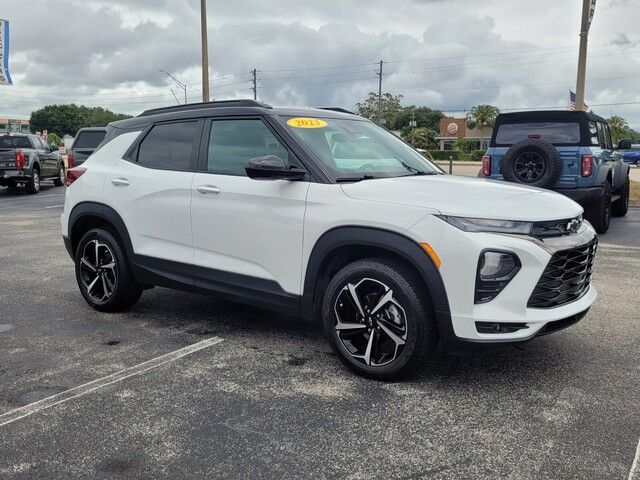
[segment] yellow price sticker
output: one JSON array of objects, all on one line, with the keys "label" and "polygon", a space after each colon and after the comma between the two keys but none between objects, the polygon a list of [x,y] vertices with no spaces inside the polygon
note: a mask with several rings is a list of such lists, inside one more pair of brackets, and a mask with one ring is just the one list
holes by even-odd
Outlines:
[{"label": "yellow price sticker", "polygon": [[297,118],[292,118],[287,121],[288,125],[295,128],[323,128],[327,126],[327,122],[323,120],[315,118],[305,118],[299,117]]}]

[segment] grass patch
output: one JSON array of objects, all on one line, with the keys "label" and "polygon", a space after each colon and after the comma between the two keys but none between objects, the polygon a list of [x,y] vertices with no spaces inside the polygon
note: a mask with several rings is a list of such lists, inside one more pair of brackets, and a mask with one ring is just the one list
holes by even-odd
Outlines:
[{"label": "grass patch", "polygon": [[630,206],[636,207],[640,207],[640,182],[635,181],[631,181],[630,184]]}]

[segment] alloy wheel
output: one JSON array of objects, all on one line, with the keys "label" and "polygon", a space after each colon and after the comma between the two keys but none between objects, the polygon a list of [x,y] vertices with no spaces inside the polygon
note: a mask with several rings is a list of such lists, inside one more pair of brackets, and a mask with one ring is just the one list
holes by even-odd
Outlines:
[{"label": "alloy wheel", "polygon": [[392,289],[380,281],[369,278],[364,278],[355,283],[347,283],[338,294],[334,307],[336,320],[335,327],[335,332],[342,345],[351,357],[368,366],[382,366],[393,362],[401,353],[407,341],[407,319],[405,310],[395,297]]},{"label": "alloy wheel", "polygon": [[65,171],[63,166],[61,166],[59,170],[59,178],[60,182],[64,184],[65,178]]},{"label": "alloy wheel", "polygon": [[514,166],[514,173],[519,180],[524,183],[534,183],[544,175],[546,168],[546,164],[544,158],[538,153],[531,151],[526,151],[519,155],[516,160]]},{"label": "alloy wheel", "polygon": [[38,171],[34,169],[32,174],[34,190],[37,192],[41,191],[40,190],[40,182],[39,175]]},{"label": "alloy wheel", "polygon": [[117,283],[117,267],[114,254],[110,247],[97,239],[93,239],[85,244],[80,262],[80,275],[82,283],[91,299],[97,303],[103,303],[109,299],[115,290]]}]

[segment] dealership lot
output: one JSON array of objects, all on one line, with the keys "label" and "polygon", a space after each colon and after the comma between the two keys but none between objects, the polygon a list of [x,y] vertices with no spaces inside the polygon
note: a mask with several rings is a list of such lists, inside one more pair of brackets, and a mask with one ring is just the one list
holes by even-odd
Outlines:
[{"label": "dealership lot", "polygon": [[[64,189],[44,186],[40,195],[11,194],[0,188],[0,415],[0,477],[107,476],[126,478],[188,477],[365,478],[382,475],[393,478],[555,478],[628,478],[640,436],[640,332],[638,284],[640,267],[640,209],[632,209],[624,219],[614,219],[610,232],[601,237],[594,282],[601,295],[584,321],[567,330],[520,346],[491,351],[436,355],[416,378],[394,384],[361,379],[346,371],[330,350],[317,327],[264,311],[161,288],[148,291],[129,313],[107,315],[90,309],[77,290],[71,261],[63,247],[59,225]],[[87,383],[108,377],[98,385]]]}]

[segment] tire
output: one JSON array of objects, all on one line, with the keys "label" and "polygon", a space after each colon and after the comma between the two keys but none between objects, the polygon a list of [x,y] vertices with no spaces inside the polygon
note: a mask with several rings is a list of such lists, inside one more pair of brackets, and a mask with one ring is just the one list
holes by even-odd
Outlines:
[{"label": "tire", "polygon": [[35,167],[32,172],[32,176],[27,181],[25,185],[25,189],[27,193],[32,194],[36,194],[40,192],[40,183],[39,170]]},{"label": "tire", "polygon": [[551,188],[556,184],[561,175],[563,168],[563,162],[559,152],[552,144],[540,139],[525,139],[512,145],[507,151],[500,162],[500,169],[504,179],[510,182],[518,183],[541,188]]},{"label": "tire", "polygon": [[105,312],[116,312],[126,310],[132,306],[140,297],[144,287],[135,281],[130,266],[119,239],[110,232],[101,228],[89,230],[82,238],[75,253],[75,267],[76,277],[80,291],[85,299],[94,309]]},{"label": "tire", "polygon": [[57,186],[64,186],[65,172],[64,166],[61,162],[58,169],[58,173],[57,177],[53,180],[54,185]]},{"label": "tire", "polygon": [[604,183],[603,194],[598,201],[586,209],[585,216],[592,225],[598,234],[605,234],[608,230],[610,225],[611,215],[611,185],[608,181]]},{"label": "tire", "polygon": [[[341,269],[329,282],[322,301],[322,318],[325,334],[331,346],[345,365],[358,374],[372,379],[389,380],[408,374],[417,366],[423,365],[427,356],[435,351],[438,339],[437,329],[431,302],[417,275],[412,270],[401,263],[389,260],[372,258],[355,261]],[[376,305],[384,296],[389,296],[386,302],[375,312]],[[355,295],[365,316],[361,316],[353,295]],[[363,327],[349,328],[357,324]],[[395,339],[389,334],[390,330]]]},{"label": "tire", "polygon": [[612,203],[611,209],[612,215],[618,217],[622,217],[626,215],[628,211],[629,206],[630,192],[630,181],[628,175],[622,190],[621,196],[619,199]]}]

